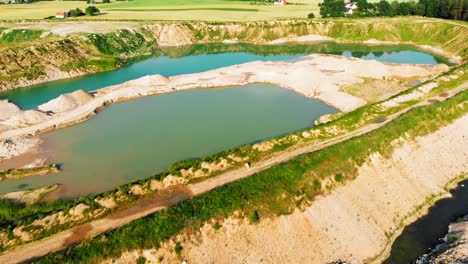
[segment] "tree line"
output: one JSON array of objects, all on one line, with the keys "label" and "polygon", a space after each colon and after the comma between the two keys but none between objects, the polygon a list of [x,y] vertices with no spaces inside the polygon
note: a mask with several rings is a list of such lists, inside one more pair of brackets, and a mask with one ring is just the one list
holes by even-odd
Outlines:
[{"label": "tree line", "polygon": [[[345,16],[360,17],[366,17],[383,16],[388,17],[413,15],[458,20],[468,20],[468,0],[422,0],[406,2],[400,2],[394,1],[390,3],[386,0],[382,0],[376,3],[370,3],[366,0],[353,0],[351,1],[357,4],[357,9],[353,10],[352,14]],[[325,18],[330,17],[344,17],[346,8],[344,0],[324,0],[320,5],[320,15]]]}]

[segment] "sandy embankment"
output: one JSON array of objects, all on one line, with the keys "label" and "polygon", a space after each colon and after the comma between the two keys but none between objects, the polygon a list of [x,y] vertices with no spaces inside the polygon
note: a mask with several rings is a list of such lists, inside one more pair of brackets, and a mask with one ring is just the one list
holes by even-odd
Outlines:
[{"label": "sandy embankment", "polygon": [[[270,219],[263,219],[257,224],[252,224],[232,218],[227,219],[221,223],[222,229],[215,231],[211,224],[204,225],[199,235],[182,243],[183,249],[181,257],[187,259],[189,263],[327,263],[341,259],[351,263],[364,263],[386,252],[396,235],[401,231],[400,222],[414,221],[416,217],[405,218],[414,214],[417,207],[426,203],[426,199],[435,194],[446,193],[444,188],[450,180],[468,171],[468,149],[464,146],[468,145],[468,114],[449,125],[432,134],[412,140],[398,140],[393,143],[398,145],[390,158],[384,158],[378,153],[374,153],[366,164],[359,168],[357,178],[334,190],[330,194],[317,198],[312,205],[303,211],[296,211],[292,214]],[[174,246],[172,242],[157,249],[146,250],[142,252],[133,251],[123,254],[115,263],[128,263],[142,255],[151,263],[157,263],[162,256],[165,261],[178,261],[179,257],[171,250]]]},{"label": "sandy embankment", "polygon": [[[315,54],[294,62],[265,62],[257,61],[218,69],[200,73],[180,75],[167,78],[160,75],[148,76],[98,90],[91,95],[83,91],[76,91],[70,94],[62,95],[41,106],[36,110],[23,111],[11,103],[0,101],[0,110],[5,109],[0,116],[0,140],[10,139],[39,133],[74,124],[88,119],[95,115],[97,110],[113,102],[127,100],[144,96],[189,89],[244,85],[252,83],[271,83],[294,91],[307,97],[319,99],[345,112],[353,110],[365,104],[365,100],[353,96],[341,91],[340,87],[363,82],[362,77],[380,79],[385,78],[408,79],[417,79],[426,78],[448,70],[448,66],[444,65],[430,66],[425,65],[391,64],[340,56]],[[0,149],[0,154],[7,151]]]}]

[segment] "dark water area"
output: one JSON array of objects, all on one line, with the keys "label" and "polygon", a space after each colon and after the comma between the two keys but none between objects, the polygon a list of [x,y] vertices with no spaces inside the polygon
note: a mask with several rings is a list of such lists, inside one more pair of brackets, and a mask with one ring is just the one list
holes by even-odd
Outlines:
[{"label": "dark water area", "polygon": [[416,260],[442,242],[442,238],[448,233],[448,226],[459,218],[468,214],[468,180],[464,180],[457,185],[457,187],[451,190],[452,197],[443,199],[436,202],[429,210],[428,214],[424,216],[405,228],[401,235],[397,238],[392,247],[390,257],[382,263],[387,264],[397,264],[416,263]]}]

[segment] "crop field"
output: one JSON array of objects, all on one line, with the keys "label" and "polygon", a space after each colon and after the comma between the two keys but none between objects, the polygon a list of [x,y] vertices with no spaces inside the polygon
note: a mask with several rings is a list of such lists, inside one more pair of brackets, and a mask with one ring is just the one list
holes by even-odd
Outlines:
[{"label": "crop field", "polygon": [[[84,20],[174,20],[201,21],[244,21],[297,18],[306,18],[309,13],[314,12],[317,16],[319,12],[318,4],[323,0],[289,0],[290,5],[283,6],[270,4],[259,1],[217,0],[173,0],[169,1],[161,0],[141,0],[119,1],[111,0],[110,4],[103,4],[96,1],[96,5],[101,11],[101,15],[91,17],[87,16],[76,18],[68,18],[67,20],[75,19]],[[4,4],[0,5],[0,20],[9,20],[42,19],[52,16],[58,11],[66,11],[77,8],[84,10],[87,6],[86,1],[40,1],[30,4]]]},{"label": "crop field", "polygon": [[[183,0],[168,1],[156,0],[135,0],[126,2],[115,2],[113,1],[109,4],[95,4],[101,11],[102,15],[91,17],[85,16],[77,19],[110,20],[194,20],[217,21],[234,21],[257,20],[291,18],[304,18],[312,11],[318,11],[318,7],[317,3],[311,4],[280,6],[275,6],[271,4],[252,4],[248,1],[210,0],[198,0],[193,1]],[[87,6],[86,1],[45,1],[31,4],[20,4],[0,5],[0,20],[39,19],[54,15],[56,11],[67,11],[71,9],[80,8],[84,10]],[[317,2],[317,0],[308,0],[312,2]]]}]

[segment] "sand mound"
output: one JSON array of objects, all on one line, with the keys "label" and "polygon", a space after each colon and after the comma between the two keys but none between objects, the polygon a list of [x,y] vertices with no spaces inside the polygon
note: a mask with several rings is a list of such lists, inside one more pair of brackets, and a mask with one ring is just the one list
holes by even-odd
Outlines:
[{"label": "sand mound", "polygon": [[142,77],[135,80],[132,80],[125,83],[129,85],[127,86],[154,86],[165,85],[169,83],[169,79],[161,75],[149,75]]},{"label": "sand mound", "polygon": [[16,114],[17,114],[22,111],[21,110],[19,107],[12,103],[7,100],[0,100],[0,120],[5,120]]},{"label": "sand mound", "polygon": [[38,145],[40,141],[38,138],[20,137],[15,137],[17,138],[12,138],[1,141],[0,142],[0,161],[8,159],[25,153]]},{"label": "sand mound", "polygon": [[85,104],[93,99],[92,95],[82,90],[78,90],[72,93],[60,95],[60,96],[44,104],[39,106],[38,109],[45,112],[52,112],[57,113],[66,112],[76,108],[81,105]]},{"label": "sand mound", "polygon": [[25,111],[21,111],[16,113],[10,118],[2,122],[2,124],[7,126],[14,127],[20,127],[32,125],[40,123],[50,119],[50,117],[45,114],[45,113],[34,110],[29,110]]}]

